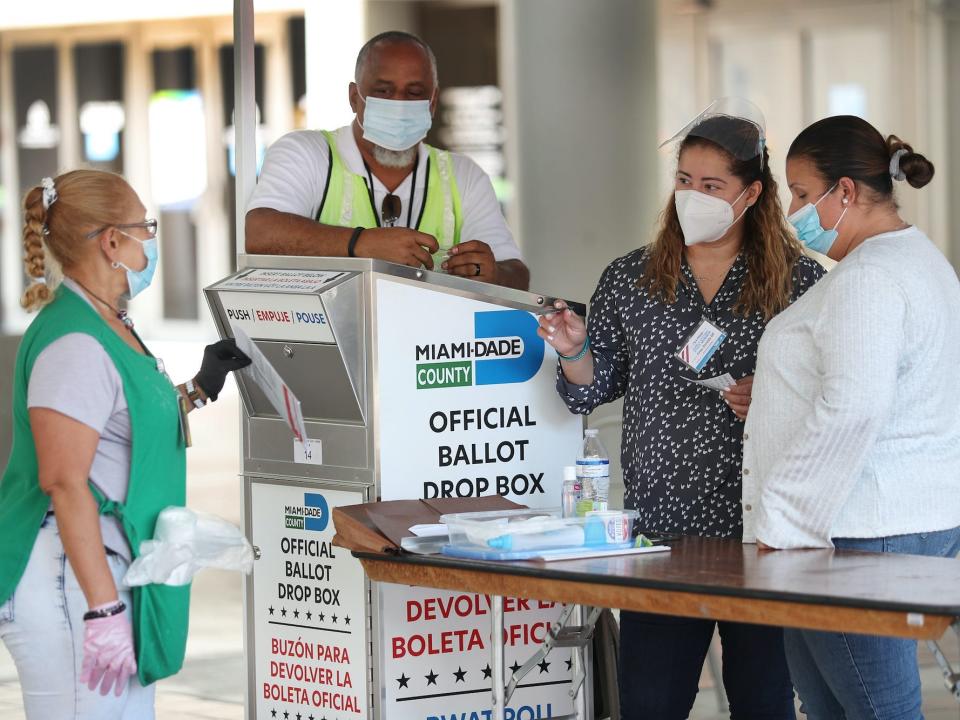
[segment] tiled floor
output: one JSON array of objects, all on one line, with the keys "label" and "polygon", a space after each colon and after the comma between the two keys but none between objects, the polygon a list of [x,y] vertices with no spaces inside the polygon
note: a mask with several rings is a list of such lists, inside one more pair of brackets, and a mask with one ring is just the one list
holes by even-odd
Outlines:
[{"label": "tiled floor", "polygon": [[[225,587],[216,583],[198,583],[190,648],[186,665],[178,676],[159,684],[157,698],[157,720],[243,720],[244,714],[242,697],[245,673],[239,645],[239,592],[224,594]],[[944,687],[938,670],[926,650],[921,650],[924,702],[923,709],[926,720],[957,720],[960,716],[960,706]],[[8,657],[0,644],[0,717],[4,720],[24,720],[22,704],[14,670]],[[705,674],[690,720],[720,720],[730,715],[718,711],[717,699],[712,687],[712,679]],[[214,638],[217,627],[227,630],[226,634]],[[951,648],[954,661],[958,658],[954,641]],[[226,650],[228,641],[236,646],[233,650]]]},{"label": "tiled floor", "polygon": [[[242,600],[241,581],[236,575],[211,570],[198,576],[194,584],[190,633],[185,667],[178,675],[159,684],[157,695],[157,720],[244,720],[243,696],[246,674],[242,654]],[[238,397],[231,382],[216,403],[191,418],[194,446],[189,455],[189,500],[191,507],[215,513],[234,522],[239,522],[238,433],[231,430],[238,425]],[[920,648],[924,693],[924,712],[927,720],[959,720],[960,705],[945,689],[938,669],[926,649]],[[24,720],[21,697],[12,661],[0,642],[0,720]],[[158,343],[151,346],[164,359],[174,378],[187,377],[203,347],[164,346]],[[705,671],[691,720],[717,720],[730,716],[719,712],[711,677]],[[944,645],[956,667],[958,656],[956,638],[950,637]]]}]

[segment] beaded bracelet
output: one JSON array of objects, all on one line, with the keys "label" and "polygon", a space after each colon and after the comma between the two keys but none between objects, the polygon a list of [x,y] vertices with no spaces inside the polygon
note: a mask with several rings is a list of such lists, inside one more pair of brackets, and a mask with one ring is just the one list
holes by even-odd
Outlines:
[{"label": "beaded bracelet", "polygon": [[126,608],[126,604],[119,600],[118,602],[105,608],[101,608],[87,611],[83,616],[84,621],[108,617],[122,613]]},{"label": "beaded bracelet", "polygon": [[559,359],[569,362],[575,362],[581,360],[586,354],[591,343],[588,335],[581,350],[577,354],[570,356],[566,356],[562,354],[558,353]]}]

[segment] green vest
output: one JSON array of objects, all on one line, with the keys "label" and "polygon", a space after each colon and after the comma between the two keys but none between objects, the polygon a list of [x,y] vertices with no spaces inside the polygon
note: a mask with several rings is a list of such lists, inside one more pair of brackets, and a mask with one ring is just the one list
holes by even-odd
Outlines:
[{"label": "green vest", "polygon": [[[48,345],[66,334],[80,332],[94,337],[109,355],[120,376],[129,411],[132,434],[131,463],[127,503],[110,502],[91,484],[101,514],[113,514],[120,520],[134,557],[139,555],[140,541],[152,538],[157,518],[163,507],[185,505],[186,487],[185,446],[180,436],[178,394],[168,378],[158,368],[157,359],[137,353],[124,342],[85,301],[67,287],[60,286],[55,300],[41,311],[25,333],[18,350],[13,387],[13,442],[9,462],[0,483],[0,604],[10,598],[24,572],[50,500],[38,484],[38,465],[27,405],[28,382],[37,357]],[[145,685],[177,672],[182,665],[186,643],[190,586],[149,585],[133,588],[132,616],[140,682]]]},{"label": "green vest", "polygon": [[[453,170],[451,154],[428,145],[428,157],[425,201],[415,229],[435,237],[440,249],[433,255],[434,267],[438,268],[449,249],[460,242],[463,219],[461,199]],[[377,210],[371,205],[371,197],[365,178],[349,171],[338,151],[334,132],[323,131],[330,149],[327,183],[316,220],[321,223],[334,226],[374,228],[379,226]]]}]

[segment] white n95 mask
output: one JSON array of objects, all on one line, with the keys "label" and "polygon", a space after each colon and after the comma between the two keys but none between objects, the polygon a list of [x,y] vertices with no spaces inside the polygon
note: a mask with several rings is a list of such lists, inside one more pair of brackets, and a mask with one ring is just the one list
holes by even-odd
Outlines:
[{"label": "white n95 mask", "polygon": [[[675,194],[675,203],[679,221],[683,232],[685,245],[689,246],[701,243],[713,242],[721,238],[745,213],[747,208],[735,219],[733,213],[733,205],[722,199],[694,190],[677,190]],[[733,202],[736,203],[743,195],[747,189],[746,187]]]}]

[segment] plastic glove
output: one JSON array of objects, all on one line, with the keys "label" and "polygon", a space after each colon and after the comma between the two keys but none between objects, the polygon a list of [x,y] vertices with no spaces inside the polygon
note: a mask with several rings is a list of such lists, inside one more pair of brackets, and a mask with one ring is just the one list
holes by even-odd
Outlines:
[{"label": "plastic glove", "polygon": [[141,542],[138,557],[132,562],[123,579],[124,586],[138,586],[148,584],[184,585],[190,582],[196,572],[202,568],[215,568],[248,573],[252,571],[254,556],[251,544],[237,527],[219,517],[210,514],[197,512],[184,507],[167,507],[160,513],[156,523],[154,539]]},{"label": "plastic glove", "polygon": [[200,370],[194,380],[211,400],[215,401],[223,387],[226,376],[229,372],[246,367],[251,364],[251,359],[240,350],[233,339],[225,339],[205,347],[204,354]]},{"label": "plastic glove", "polygon": [[86,683],[90,690],[95,690],[99,686],[100,695],[107,695],[113,686],[115,696],[120,696],[126,688],[130,677],[137,672],[132,626],[127,610],[115,615],[85,621],[84,652],[79,682]]}]

